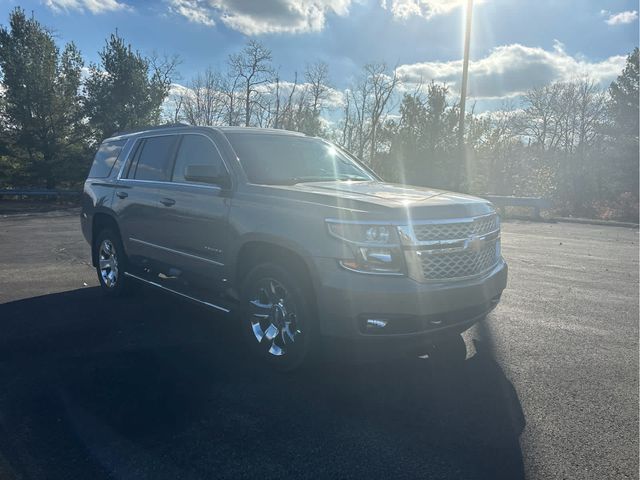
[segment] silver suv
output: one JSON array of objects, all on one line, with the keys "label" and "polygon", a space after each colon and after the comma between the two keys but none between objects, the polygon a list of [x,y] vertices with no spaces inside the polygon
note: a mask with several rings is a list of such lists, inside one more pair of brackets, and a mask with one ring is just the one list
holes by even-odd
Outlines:
[{"label": "silver suv", "polygon": [[507,268],[500,251],[500,220],[490,202],[457,193],[385,183],[347,151],[322,139],[285,131],[233,127],[219,128],[176,126],[143,130],[107,138],[99,148],[84,189],[81,223],[103,291],[112,297],[126,292],[134,281],[145,283],[224,313],[234,313],[241,324],[250,347],[263,360],[288,371],[316,359],[322,346],[342,338],[354,349],[414,351],[423,348],[436,357],[437,353],[463,350],[460,333],[484,317],[497,305],[507,280]]}]

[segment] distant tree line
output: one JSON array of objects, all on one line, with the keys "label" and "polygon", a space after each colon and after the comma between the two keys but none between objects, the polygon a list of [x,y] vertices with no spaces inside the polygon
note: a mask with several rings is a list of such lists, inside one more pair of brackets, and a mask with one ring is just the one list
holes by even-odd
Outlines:
[{"label": "distant tree line", "polygon": [[116,34],[111,35],[100,54],[100,62],[85,67],[80,53],[72,42],[60,50],[48,30],[18,7],[11,13],[8,27],[0,27],[0,186],[40,185],[49,187],[78,184],[85,175],[97,143],[115,132],[151,124],[184,122],[195,125],[241,125],[293,130],[327,138],[349,149],[389,181],[460,189],[468,192],[543,196],[552,199],[559,214],[638,220],[638,48],[629,55],[624,69],[607,90],[588,78],[550,84],[528,91],[519,105],[506,105],[500,111],[489,113],[467,113],[462,145],[458,129],[459,106],[445,85],[436,83],[404,84],[394,69],[381,62],[365,64],[348,88],[340,92],[330,82],[329,65],[323,62],[310,63],[288,80],[282,78],[270,50],[256,40],[249,40],[242,50],[229,56],[224,68],[209,68],[195,75],[184,87],[172,86],[179,64],[178,57],[143,56]]}]

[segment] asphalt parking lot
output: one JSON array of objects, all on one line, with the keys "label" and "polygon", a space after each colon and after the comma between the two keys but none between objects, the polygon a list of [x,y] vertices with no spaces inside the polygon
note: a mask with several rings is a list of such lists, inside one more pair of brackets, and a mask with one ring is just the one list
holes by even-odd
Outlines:
[{"label": "asphalt parking lot", "polygon": [[510,280],[500,305],[487,320],[465,334],[469,355],[462,370],[453,375],[435,369],[426,358],[358,364],[331,363],[304,375],[280,375],[247,361],[233,320],[169,296],[143,289],[138,296],[110,303],[101,297],[75,211],[0,217],[0,479],[127,479],[272,478],[579,479],[638,478],[638,230],[588,225],[511,222],[503,223],[503,252],[510,266]]}]

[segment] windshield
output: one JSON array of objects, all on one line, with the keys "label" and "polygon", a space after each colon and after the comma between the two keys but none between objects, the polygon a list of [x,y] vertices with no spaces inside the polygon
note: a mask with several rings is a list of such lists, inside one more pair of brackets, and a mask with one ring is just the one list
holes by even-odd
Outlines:
[{"label": "windshield", "polygon": [[227,133],[226,135],[233,147],[251,183],[262,184],[290,184],[318,181],[366,181],[375,180],[372,175],[336,147],[321,139],[288,135],[239,133]]}]

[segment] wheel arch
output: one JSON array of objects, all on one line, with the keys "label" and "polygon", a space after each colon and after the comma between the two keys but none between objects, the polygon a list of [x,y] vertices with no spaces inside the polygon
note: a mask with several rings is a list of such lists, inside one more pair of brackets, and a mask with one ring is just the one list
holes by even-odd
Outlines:
[{"label": "wheel arch", "polygon": [[92,232],[91,251],[92,264],[95,268],[97,265],[97,248],[95,240],[101,231],[107,228],[111,228],[120,237],[120,230],[116,220],[112,215],[102,212],[98,212],[93,215],[91,231]]},{"label": "wheel arch", "polygon": [[310,257],[294,247],[290,245],[283,245],[272,240],[262,239],[251,239],[242,244],[236,256],[237,260],[234,275],[235,283],[240,290],[243,280],[252,268],[261,263],[269,261],[283,265],[287,268],[291,268],[295,273],[299,274],[309,289],[310,299],[314,307],[316,306],[316,298],[317,286],[314,266],[309,260]]}]

